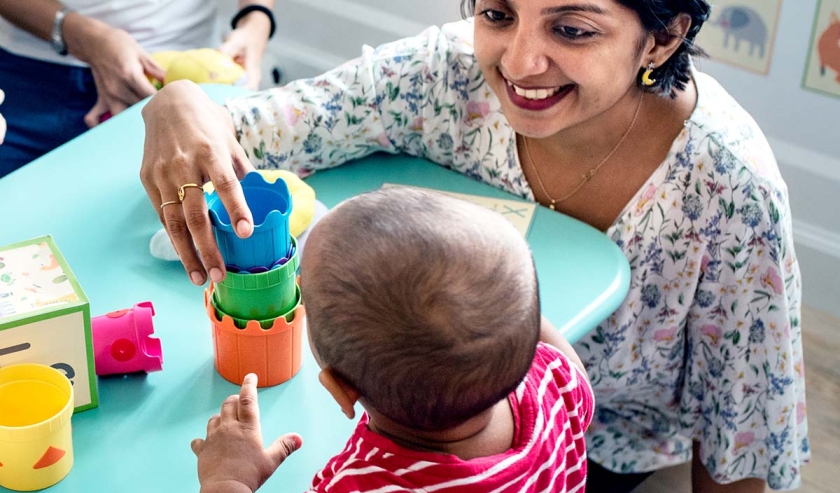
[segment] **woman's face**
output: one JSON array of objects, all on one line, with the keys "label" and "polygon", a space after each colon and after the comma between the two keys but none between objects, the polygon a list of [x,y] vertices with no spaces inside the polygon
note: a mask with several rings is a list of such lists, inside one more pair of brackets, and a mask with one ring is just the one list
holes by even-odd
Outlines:
[{"label": "woman's face", "polygon": [[637,98],[636,79],[639,69],[645,64],[641,54],[654,43],[644,30],[637,15],[614,0],[477,0],[475,7],[475,55],[487,81],[500,100],[506,118],[518,133],[534,138],[543,138],[590,121],[602,115],[623,98]]}]

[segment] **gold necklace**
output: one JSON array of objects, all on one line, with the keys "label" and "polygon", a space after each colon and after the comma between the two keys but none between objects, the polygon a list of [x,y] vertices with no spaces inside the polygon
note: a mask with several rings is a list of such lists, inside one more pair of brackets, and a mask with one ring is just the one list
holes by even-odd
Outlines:
[{"label": "gold necklace", "polygon": [[538,183],[543,193],[550,201],[549,209],[555,210],[556,205],[574,196],[587,182],[591,180],[602,166],[610,159],[627,137],[634,126],[640,111],[642,100],[644,96],[644,91],[639,98],[632,121],[630,125],[617,143],[603,160],[597,165],[582,175],[582,180],[572,191],[557,199],[552,198],[545,187],[542,181],[534,161],[532,157],[528,143],[528,138],[523,136],[523,142],[528,161],[533,170]]}]

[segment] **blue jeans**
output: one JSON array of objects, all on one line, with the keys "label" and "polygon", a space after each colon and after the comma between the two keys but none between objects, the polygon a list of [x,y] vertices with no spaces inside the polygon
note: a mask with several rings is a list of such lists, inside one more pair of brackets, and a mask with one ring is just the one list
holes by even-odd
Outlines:
[{"label": "blue jeans", "polygon": [[8,174],[86,131],[87,127],[83,118],[96,102],[97,94],[90,68],[51,63],[15,55],[0,48],[0,87],[5,93],[5,101],[0,107],[0,112],[7,121],[8,128],[4,143],[0,147],[0,178]]}]

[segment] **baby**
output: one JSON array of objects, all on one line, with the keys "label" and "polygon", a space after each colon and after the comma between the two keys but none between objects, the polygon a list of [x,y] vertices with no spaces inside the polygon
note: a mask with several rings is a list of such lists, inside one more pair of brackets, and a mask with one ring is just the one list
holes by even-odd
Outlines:
[{"label": "baby", "polygon": [[[587,469],[583,434],[593,415],[593,395],[581,363],[572,349],[541,316],[537,280],[529,248],[516,229],[501,216],[482,207],[440,194],[408,188],[388,188],[355,197],[339,205],[315,226],[308,237],[301,264],[301,292],[306,304],[310,345],[321,370],[319,378],[349,419],[354,417],[354,406],[358,401],[365,410],[347,446],[314,477],[311,492],[409,491],[582,491]],[[260,432],[255,375],[247,375],[239,395],[229,397],[208,424],[207,438],[193,440],[202,492],[254,492],[302,442],[298,434],[286,434],[264,450]]]}]

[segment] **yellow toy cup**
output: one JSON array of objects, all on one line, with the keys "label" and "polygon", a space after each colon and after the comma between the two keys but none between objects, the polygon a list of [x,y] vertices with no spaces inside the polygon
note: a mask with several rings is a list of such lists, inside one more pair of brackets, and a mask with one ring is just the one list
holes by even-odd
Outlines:
[{"label": "yellow toy cup", "polygon": [[20,364],[0,368],[0,442],[0,486],[17,491],[30,491],[44,489],[61,481],[69,472],[73,464],[71,425],[74,404],[74,394],[72,384],[63,373],[46,365],[32,364]]}]

